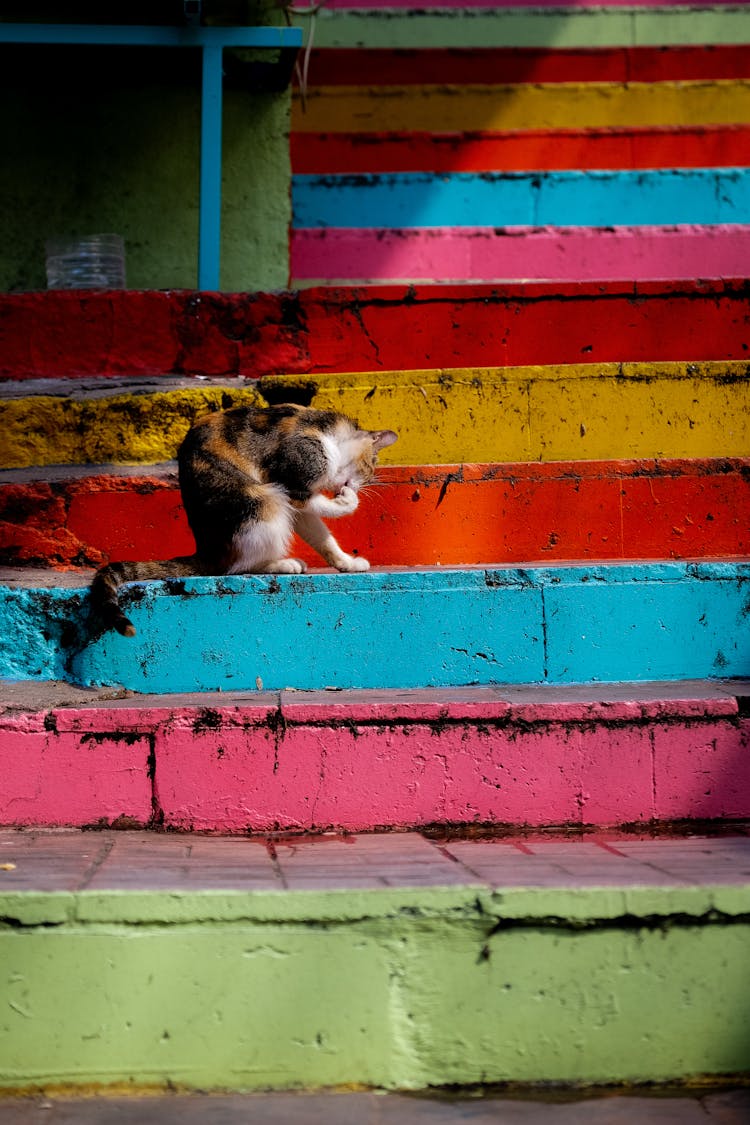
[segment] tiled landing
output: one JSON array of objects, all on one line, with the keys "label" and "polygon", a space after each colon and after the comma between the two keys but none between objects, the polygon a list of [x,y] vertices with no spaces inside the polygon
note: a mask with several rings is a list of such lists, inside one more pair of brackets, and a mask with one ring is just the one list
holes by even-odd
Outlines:
[{"label": "tiled landing", "polygon": [[272,840],[138,832],[0,829],[0,892],[67,892],[125,890],[154,891],[341,891],[366,889],[452,887],[482,884],[487,888],[681,887],[750,884],[750,835],[696,836],[654,839],[620,836],[586,838],[534,838],[434,841],[415,833],[289,837]]},{"label": "tiled landing", "polygon": [[650,1096],[607,1095],[583,1100],[580,1094],[564,1098],[532,1093],[524,1099],[501,1097],[441,1099],[371,1093],[224,1095],[70,1099],[49,1098],[0,1100],[0,1125],[746,1125],[750,1119],[750,1090],[733,1090],[702,1095]]}]

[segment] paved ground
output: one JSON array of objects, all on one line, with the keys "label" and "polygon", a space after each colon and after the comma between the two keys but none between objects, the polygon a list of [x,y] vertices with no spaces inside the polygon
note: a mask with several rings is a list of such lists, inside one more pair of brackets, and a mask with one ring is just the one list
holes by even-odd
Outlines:
[{"label": "paved ground", "polygon": [[239,1096],[169,1095],[157,1098],[62,1100],[54,1099],[0,1100],[0,1125],[748,1125],[750,1121],[750,1090],[736,1090],[697,1097],[679,1096],[603,1096],[584,1100],[546,1101],[489,1097],[440,1101],[421,1097],[372,1094],[283,1094]]},{"label": "paved ground", "polygon": [[240,891],[373,889],[387,887],[442,887],[482,883],[494,887],[692,886],[704,884],[743,885],[750,883],[750,836],[738,834],[712,837],[640,838],[602,834],[596,837],[431,841],[416,833],[285,838],[271,842],[259,839],[136,832],[0,829],[0,891],[65,891],[127,889],[191,891],[225,889]]}]

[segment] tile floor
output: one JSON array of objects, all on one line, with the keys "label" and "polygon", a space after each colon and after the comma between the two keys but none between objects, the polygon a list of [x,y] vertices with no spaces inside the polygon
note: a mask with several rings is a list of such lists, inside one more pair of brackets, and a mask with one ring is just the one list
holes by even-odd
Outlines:
[{"label": "tile floor", "polygon": [[68,891],[120,889],[168,890],[335,890],[395,887],[445,887],[480,883],[494,887],[646,886],[735,885],[750,883],[750,836],[683,837],[663,839],[603,838],[432,841],[417,833],[287,838],[268,842],[258,839],[136,832],[0,829],[0,890]]},{"label": "tile floor", "polygon": [[580,1100],[546,1100],[488,1097],[445,1100],[405,1095],[368,1093],[232,1095],[166,1095],[162,1097],[99,1098],[64,1100],[40,1098],[0,1100],[0,1125],[747,1125],[750,1120],[750,1090],[733,1090],[699,1096],[674,1095],[630,1096],[606,1095]]}]

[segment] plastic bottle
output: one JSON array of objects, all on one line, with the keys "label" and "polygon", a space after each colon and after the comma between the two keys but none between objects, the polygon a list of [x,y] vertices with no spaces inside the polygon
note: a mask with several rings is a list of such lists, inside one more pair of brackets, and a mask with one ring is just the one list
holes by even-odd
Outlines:
[{"label": "plastic bottle", "polygon": [[45,243],[47,283],[49,289],[77,289],[108,288],[121,289],[126,287],[124,242],[121,236],[113,234],[98,234],[76,237],[51,239]]}]

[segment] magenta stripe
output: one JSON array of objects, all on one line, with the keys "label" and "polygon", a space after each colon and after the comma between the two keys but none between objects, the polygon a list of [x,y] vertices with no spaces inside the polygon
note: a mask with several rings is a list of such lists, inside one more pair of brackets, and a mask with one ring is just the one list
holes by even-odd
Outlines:
[{"label": "magenta stripe", "polygon": [[746,276],[750,253],[750,225],[723,225],[710,227],[698,226],[599,229],[575,228],[436,228],[401,230],[361,229],[301,229],[292,233],[292,276],[294,281],[326,280],[353,283],[409,280],[444,281],[557,280],[642,280],[711,278]]}]

